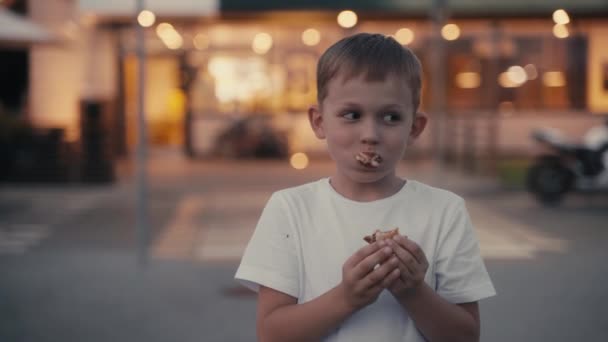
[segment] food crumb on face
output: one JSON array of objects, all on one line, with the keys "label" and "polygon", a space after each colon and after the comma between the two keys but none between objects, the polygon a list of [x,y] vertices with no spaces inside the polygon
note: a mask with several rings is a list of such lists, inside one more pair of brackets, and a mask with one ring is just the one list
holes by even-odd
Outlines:
[{"label": "food crumb on face", "polygon": [[360,153],[356,154],[354,158],[361,164],[364,166],[368,167],[375,168],[379,167],[382,162],[382,157],[379,155],[375,153],[370,153],[358,152]]}]

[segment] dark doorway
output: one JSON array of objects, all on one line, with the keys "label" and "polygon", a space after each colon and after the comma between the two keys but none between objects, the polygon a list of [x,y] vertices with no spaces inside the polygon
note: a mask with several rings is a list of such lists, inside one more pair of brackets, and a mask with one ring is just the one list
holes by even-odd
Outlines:
[{"label": "dark doorway", "polygon": [[[27,92],[28,84],[28,72],[29,54],[26,49],[0,49],[0,106],[12,112],[19,111],[26,102],[24,97]],[[2,5],[6,7],[7,9],[20,15],[27,15],[27,0],[5,0]]]}]

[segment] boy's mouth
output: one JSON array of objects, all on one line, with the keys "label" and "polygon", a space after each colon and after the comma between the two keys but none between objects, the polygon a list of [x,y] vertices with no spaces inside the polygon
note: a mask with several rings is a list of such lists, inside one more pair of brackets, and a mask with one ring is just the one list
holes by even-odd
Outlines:
[{"label": "boy's mouth", "polygon": [[379,167],[383,160],[381,156],[379,154],[372,152],[358,152],[360,153],[356,154],[354,158],[362,165],[369,168],[375,168]]}]

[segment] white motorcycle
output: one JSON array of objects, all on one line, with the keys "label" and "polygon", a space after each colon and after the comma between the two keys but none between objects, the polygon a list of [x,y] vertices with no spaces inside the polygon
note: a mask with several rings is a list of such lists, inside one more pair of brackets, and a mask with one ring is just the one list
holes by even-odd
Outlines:
[{"label": "white motorcycle", "polygon": [[527,188],[540,202],[546,205],[557,205],[566,193],[573,191],[587,192],[608,191],[608,120],[606,120],[605,125],[591,128],[585,135],[582,143],[574,143],[567,140],[557,131],[549,129],[538,129],[533,131],[532,135],[533,139],[547,147],[549,152],[539,156],[528,170],[527,175]]}]

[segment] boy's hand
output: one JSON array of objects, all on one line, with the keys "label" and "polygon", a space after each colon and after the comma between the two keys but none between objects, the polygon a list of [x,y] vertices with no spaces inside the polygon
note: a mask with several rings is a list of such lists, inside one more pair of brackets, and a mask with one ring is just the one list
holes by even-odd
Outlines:
[{"label": "boy's hand", "polygon": [[426,257],[423,251],[416,243],[401,235],[397,235],[392,239],[386,240],[399,260],[398,267],[400,271],[400,277],[387,287],[393,295],[398,298],[413,294],[424,282],[425,275],[429,265]]},{"label": "boy's hand", "polygon": [[380,241],[365,246],[360,249],[347,260],[343,266],[341,287],[342,287],[344,298],[350,308],[357,310],[374,302],[382,291],[384,289],[397,280],[399,276],[398,261],[397,257],[393,255],[393,250],[389,248],[385,241]]}]

